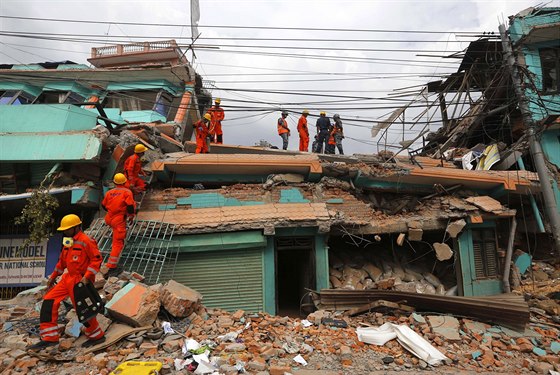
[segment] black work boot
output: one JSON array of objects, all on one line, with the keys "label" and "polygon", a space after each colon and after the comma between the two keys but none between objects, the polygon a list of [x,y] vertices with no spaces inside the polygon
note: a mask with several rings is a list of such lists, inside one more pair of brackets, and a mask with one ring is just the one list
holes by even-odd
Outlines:
[{"label": "black work boot", "polygon": [[104,335],[103,337],[93,340],[95,339],[89,339],[82,344],[83,349],[84,348],[87,348],[104,342],[106,341],[106,337]]},{"label": "black work boot", "polygon": [[32,345],[27,348],[29,350],[36,351],[40,351],[45,348],[53,346],[58,345],[59,342],[58,341],[54,342],[50,341],[44,341],[42,340],[37,343]]},{"label": "black work boot", "polygon": [[123,272],[123,268],[119,266],[118,266],[114,268],[110,268],[105,275],[106,280],[107,279],[114,276],[117,277]]}]

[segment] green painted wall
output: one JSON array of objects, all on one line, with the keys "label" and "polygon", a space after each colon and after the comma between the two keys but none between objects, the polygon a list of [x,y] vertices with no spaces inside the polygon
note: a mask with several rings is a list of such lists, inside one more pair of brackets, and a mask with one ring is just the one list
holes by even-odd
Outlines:
[{"label": "green painted wall", "polygon": [[26,133],[4,134],[0,134],[0,161],[5,162],[68,162],[73,161],[77,162],[94,160],[100,155],[102,145],[100,139],[91,132],[79,133],[67,134],[63,133],[41,134]]},{"label": "green painted wall", "polygon": [[93,129],[97,123],[97,115],[87,110],[68,104],[33,104],[35,105],[13,106],[0,106],[0,133],[20,133],[43,132],[57,132],[87,130]]},{"label": "green painted wall", "polygon": [[156,91],[160,89],[163,89],[168,92],[174,96],[181,96],[183,93],[183,87],[179,87],[174,85],[166,80],[147,80],[143,81],[121,83],[112,83],[107,86],[107,91],[127,91],[148,90],[152,90]]},{"label": "green painted wall", "polygon": [[33,96],[37,96],[42,92],[41,88],[27,84],[16,82],[11,82],[3,81],[5,82],[0,82],[0,91],[4,91],[13,90],[17,91],[21,90]]},{"label": "green painted wall", "polygon": [[166,117],[154,111],[150,110],[141,110],[137,111],[123,111],[120,116],[125,120],[129,122],[154,122],[159,121],[164,123],[167,121]]},{"label": "green painted wall", "polygon": [[321,289],[325,289],[329,288],[329,266],[328,253],[327,236],[323,234],[319,234],[315,236],[315,251],[316,273],[316,289],[320,291]]},{"label": "green painted wall", "polygon": [[267,236],[267,244],[264,253],[263,283],[264,297],[264,311],[272,315],[276,314],[276,298],[275,255],[274,236]]},{"label": "green painted wall", "polygon": [[261,231],[244,231],[242,232],[229,232],[217,233],[174,236],[174,241],[178,242],[181,252],[197,252],[204,251],[227,250],[254,248],[264,248],[267,244],[267,240]]},{"label": "green painted wall", "polygon": [[96,95],[100,92],[97,90],[92,90],[85,87],[77,83],[73,82],[54,82],[46,84],[43,88],[43,91],[70,91],[79,95],[83,97],[85,102],[91,95]]}]

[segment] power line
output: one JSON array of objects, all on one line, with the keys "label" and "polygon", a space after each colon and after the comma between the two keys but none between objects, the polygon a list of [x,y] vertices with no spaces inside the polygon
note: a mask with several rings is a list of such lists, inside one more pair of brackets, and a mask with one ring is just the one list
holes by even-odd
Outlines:
[{"label": "power line", "polygon": [[[443,31],[421,30],[398,30],[376,29],[354,29],[332,28],[289,27],[257,26],[212,25],[195,25],[199,28],[245,29],[252,30],[256,29],[271,30],[286,30],[309,31],[351,32],[393,33],[436,34],[481,34],[477,31]],[[12,16],[0,15],[0,18],[52,22],[77,23],[100,24],[104,24],[108,25],[113,24],[139,26],[175,27],[190,27],[193,25],[187,24],[152,23],[131,22],[113,21],[99,21],[87,20],[65,19],[46,18],[34,17]]]}]

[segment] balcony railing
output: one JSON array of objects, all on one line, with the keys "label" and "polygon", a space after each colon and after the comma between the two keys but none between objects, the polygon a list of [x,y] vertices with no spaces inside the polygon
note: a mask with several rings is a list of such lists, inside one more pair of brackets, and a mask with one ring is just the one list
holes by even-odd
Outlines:
[{"label": "balcony railing", "polygon": [[130,43],[132,44],[115,45],[103,47],[96,47],[92,48],[91,53],[91,57],[94,58],[112,56],[135,53],[178,48],[177,44],[175,40],[169,40],[165,41],[143,42]]}]

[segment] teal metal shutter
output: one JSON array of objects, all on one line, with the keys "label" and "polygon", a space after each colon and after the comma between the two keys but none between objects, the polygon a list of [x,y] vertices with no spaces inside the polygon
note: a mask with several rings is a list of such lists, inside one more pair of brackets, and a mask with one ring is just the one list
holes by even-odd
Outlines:
[{"label": "teal metal shutter", "polygon": [[174,280],[198,291],[203,295],[203,303],[206,307],[215,308],[220,308],[230,311],[241,309],[248,312],[254,312],[263,311],[263,249],[245,249],[244,250],[226,251],[192,252],[179,254],[173,276]]}]

